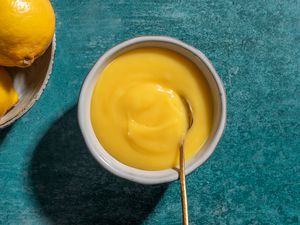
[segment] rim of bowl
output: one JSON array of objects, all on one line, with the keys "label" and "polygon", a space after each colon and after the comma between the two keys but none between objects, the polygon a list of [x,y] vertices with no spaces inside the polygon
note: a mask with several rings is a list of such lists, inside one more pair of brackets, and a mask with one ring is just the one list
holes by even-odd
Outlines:
[{"label": "rim of bowl", "polygon": [[190,52],[198,58],[205,65],[212,76],[215,82],[219,92],[220,102],[220,120],[214,135],[208,148],[204,151],[200,159],[186,168],[186,175],[190,174],[193,171],[207,161],[214,151],[220,141],[226,125],[227,102],[225,89],[222,81],[209,59],[199,50],[177,39],[166,36],[140,36],[127,40],[116,45],[109,49],[99,58],[86,77],[81,88],[78,104],[78,119],[80,128],[88,149],[95,159],[106,169],[112,173],[122,178],[142,184],[158,184],[170,182],[178,179],[178,172],[173,169],[169,169],[157,171],[150,171],[138,169],[128,166],[120,162],[110,155],[104,148],[96,136],[93,129],[90,118],[90,105],[93,91],[99,76],[98,71],[100,68],[104,69],[111,60],[110,59],[123,49],[134,45],[149,42],[158,42],[176,45]]},{"label": "rim of bowl", "polygon": [[36,94],[24,108],[10,120],[9,120],[5,123],[1,125],[0,126],[0,130],[5,128],[11,125],[17,120],[26,114],[40,98],[47,85],[51,75],[53,67],[55,54],[56,48],[56,35],[54,34],[51,44],[52,46],[51,52],[51,56],[46,74],[47,74],[44,80],[40,89]]}]

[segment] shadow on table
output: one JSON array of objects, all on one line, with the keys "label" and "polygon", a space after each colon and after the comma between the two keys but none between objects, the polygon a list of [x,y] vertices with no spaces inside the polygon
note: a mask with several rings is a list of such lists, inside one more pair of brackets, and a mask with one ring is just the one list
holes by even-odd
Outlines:
[{"label": "shadow on table", "polygon": [[88,152],[77,123],[76,106],[69,111],[50,128],[35,150],[29,170],[30,178],[30,184],[37,199],[42,209],[49,218],[56,224],[101,224],[112,225],[125,224],[131,225],[140,224],[154,208],[166,189],[168,185],[145,186],[124,180],[112,175],[103,169],[92,157]]},{"label": "shadow on table", "polygon": [[2,144],[5,139],[11,128],[11,126],[10,126],[6,128],[1,130],[0,128],[0,148]]}]

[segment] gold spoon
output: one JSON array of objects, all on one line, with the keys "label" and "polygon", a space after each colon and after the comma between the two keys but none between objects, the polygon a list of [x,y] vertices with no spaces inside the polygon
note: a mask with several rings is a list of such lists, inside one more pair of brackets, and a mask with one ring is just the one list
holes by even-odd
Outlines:
[{"label": "gold spoon", "polygon": [[188,132],[192,126],[193,122],[193,115],[191,106],[185,97],[181,96],[182,101],[184,104],[187,111],[188,117],[188,125],[187,129],[182,138],[179,149],[180,151],[180,155],[179,172],[181,188],[181,193],[182,209],[183,225],[187,225],[189,224],[188,219],[188,212],[187,195],[186,188],[185,169],[184,149],[184,147],[185,139]]}]

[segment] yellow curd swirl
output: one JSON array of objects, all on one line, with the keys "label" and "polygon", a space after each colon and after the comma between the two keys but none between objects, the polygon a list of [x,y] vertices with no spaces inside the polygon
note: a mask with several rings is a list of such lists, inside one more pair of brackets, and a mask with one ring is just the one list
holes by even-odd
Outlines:
[{"label": "yellow curd swirl", "polygon": [[178,163],[179,152],[178,150],[179,144],[187,128],[188,118],[187,112],[181,96],[187,99],[191,105],[194,116],[194,122],[186,137],[185,148],[185,156],[188,161],[200,148],[204,144],[210,133],[212,122],[212,98],[207,82],[197,67],[189,60],[177,53],[163,48],[141,48],[124,53],[113,60],[103,71],[97,83],[92,97],[91,108],[91,120],[94,131],[99,141],[108,153],[122,163],[135,168],[147,170],[160,170],[175,167]]}]

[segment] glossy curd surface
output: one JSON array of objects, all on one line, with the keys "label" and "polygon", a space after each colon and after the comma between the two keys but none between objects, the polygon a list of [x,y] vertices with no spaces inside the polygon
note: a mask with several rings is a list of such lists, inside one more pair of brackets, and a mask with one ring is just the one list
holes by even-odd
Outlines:
[{"label": "glossy curd surface", "polygon": [[179,154],[178,148],[180,142],[186,131],[188,122],[187,109],[181,98],[186,98],[191,105],[194,117],[193,124],[186,137],[185,148],[185,154],[186,160],[190,159],[200,148],[204,144],[210,133],[212,124],[212,98],[207,81],[195,65],[183,56],[170,50],[159,48],[141,48],[124,53],[116,58],[103,70],[94,90],[91,103],[91,120],[94,131],[99,141],[106,151],[123,164],[139,169],[150,170],[159,170],[171,168],[177,166]]}]

